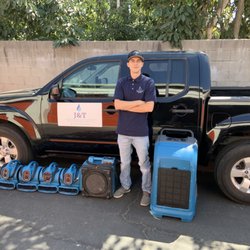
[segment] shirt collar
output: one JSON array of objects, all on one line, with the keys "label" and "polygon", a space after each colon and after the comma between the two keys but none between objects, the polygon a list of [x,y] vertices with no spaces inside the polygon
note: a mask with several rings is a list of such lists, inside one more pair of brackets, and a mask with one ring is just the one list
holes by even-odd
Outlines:
[{"label": "shirt collar", "polygon": [[133,81],[136,82],[137,82],[141,80],[142,76],[142,74],[141,74],[135,79],[134,79],[130,76],[128,76],[128,79],[131,81],[135,80]]}]

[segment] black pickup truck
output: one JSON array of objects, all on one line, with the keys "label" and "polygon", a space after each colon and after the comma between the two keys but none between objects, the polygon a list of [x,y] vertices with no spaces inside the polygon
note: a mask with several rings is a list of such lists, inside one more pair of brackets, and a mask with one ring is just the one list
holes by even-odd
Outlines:
[{"label": "black pickup truck", "polygon": [[[83,60],[67,69],[43,87],[38,89],[14,91],[0,94],[0,166],[15,158],[27,163],[37,154],[62,153],[118,155],[118,149],[116,141],[117,136],[115,132],[118,114],[114,107],[113,96],[117,79],[128,74],[127,61],[127,54],[114,55],[95,57]],[[143,72],[155,80],[155,85],[157,89],[157,101],[154,110],[150,116],[153,130],[153,141],[162,128],[172,128],[192,130],[199,146],[199,153],[198,157],[199,165],[208,166],[212,161],[214,168],[215,178],[221,190],[232,200],[242,203],[250,203],[250,90],[239,88],[211,88],[210,67],[208,58],[204,53],[196,52],[151,52],[143,53],[145,60]]]}]

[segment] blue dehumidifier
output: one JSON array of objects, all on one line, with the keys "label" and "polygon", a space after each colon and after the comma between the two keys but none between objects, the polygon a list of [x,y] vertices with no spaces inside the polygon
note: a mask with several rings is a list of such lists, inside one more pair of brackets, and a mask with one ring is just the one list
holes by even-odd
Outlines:
[{"label": "blue dehumidifier", "polygon": [[[197,156],[198,148],[196,139],[195,139],[192,131],[188,130],[167,129],[163,129],[157,139],[155,145],[152,185],[151,199],[151,203],[150,207],[152,216],[161,217],[166,216],[175,217],[187,222],[192,220],[195,214],[196,209],[197,189],[196,178],[197,180]],[[167,135],[174,134],[174,137]]]},{"label": "blue dehumidifier", "polygon": [[82,173],[81,182],[80,186],[81,186],[82,195],[88,197],[93,197],[110,198],[112,197],[116,187],[117,176],[116,173],[116,158],[112,157],[99,157],[91,156],[82,164],[81,173]]}]

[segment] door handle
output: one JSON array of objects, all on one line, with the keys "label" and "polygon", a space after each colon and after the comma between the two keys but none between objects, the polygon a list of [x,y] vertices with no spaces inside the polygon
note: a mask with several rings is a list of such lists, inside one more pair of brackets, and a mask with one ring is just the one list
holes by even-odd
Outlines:
[{"label": "door handle", "polygon": [[104,108],[103,111],[108,113],[109,114],[113,114],[117,112],[117,111],[113,105],[108,106],[105,110]]},{"label": "door handle", "polygon": [[178,114],[189,114],[194,113],[194,109],[171,109],[171,112],[176,114],[180,113]]}]

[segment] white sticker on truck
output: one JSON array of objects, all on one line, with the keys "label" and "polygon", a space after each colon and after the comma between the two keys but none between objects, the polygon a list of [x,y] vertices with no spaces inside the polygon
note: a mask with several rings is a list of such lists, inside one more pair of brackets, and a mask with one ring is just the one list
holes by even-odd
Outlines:
[{"label": "white sticker on truck", "polygon": [[57,112],[58,126],[73,126],[92,127],[102,127],[102,103],[57,103]]}]

